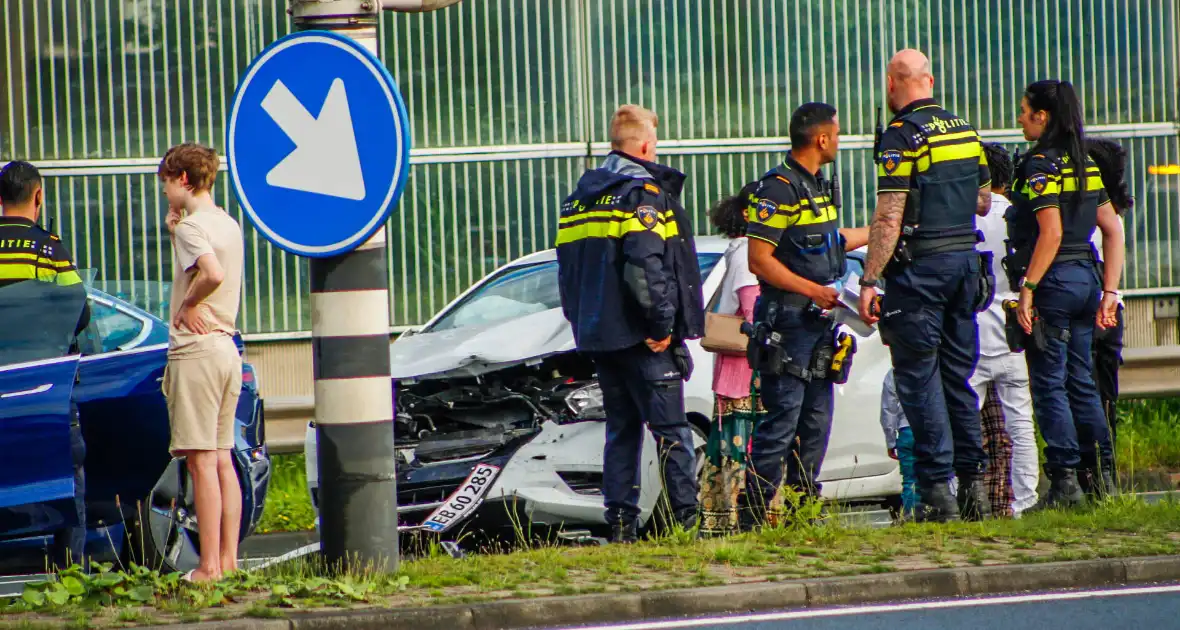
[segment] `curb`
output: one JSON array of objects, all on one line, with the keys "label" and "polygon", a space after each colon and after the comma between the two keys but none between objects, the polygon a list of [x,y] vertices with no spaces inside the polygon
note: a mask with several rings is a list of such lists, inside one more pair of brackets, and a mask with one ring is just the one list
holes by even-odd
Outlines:
[{"label": "curb", "polygon": [[379,609],[296,613],[285,619],[251,619],[173,626],[206,630],[315,630],[404,628],[410,630],[491,630],[621,622],[717,614],[738,613],[916,599],[1009,594],[1020,591],[1102,587],[1180,580],[1180,556],[1155,557],[910,571],[867,576],[752,583],[692,589],[496,601],[480,604],[404,609]]}]

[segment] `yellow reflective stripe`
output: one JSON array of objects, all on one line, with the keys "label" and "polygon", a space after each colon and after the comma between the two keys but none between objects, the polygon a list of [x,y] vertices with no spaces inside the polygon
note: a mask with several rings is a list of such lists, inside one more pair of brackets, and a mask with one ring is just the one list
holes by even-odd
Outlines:
[{"label": "yellow reflective stripe", "polygon": [[621,238],[632,233],[650,232],[664,239],[679,235],[678,224],[674,221],[658,223],[650,229],[643,225],[635,216],[623,221],[614,220],[600,221],[592,221],[569,227],[559,227],[556,244],[560,245],[590,238]]},{"label": "yellow reflective stripe", "polygon": [[[616,209],[605,210],[587,211],[559,218],[559,225],[580,221],[586,219],[604,219],[617,218],[621,220],[634,217],[634,211],[627,211]],[[659,215],[662,221],[666,221],[671,220],[674,216],[674,211],[668,210]]]},{"label": "yellow reflective stripe", "polygon": [[1022,193],[1030,199],[1029,200],[1048,195],[1060,195],[1062,188],[1060,181],[1049,180],[1042,191],[1038,194],[1027,182],[1022,189]]},{"label": "yellow reflective stripe", "polygon": [[59,270],[72,268],[73,264],[68,260],[55,261],[34,253],[4,252],[0,252],[0,262],[10,261],[36,263],[40,265],[52,267]]},{"label": "yellow reflective stripe", "polygon": [[879,164],[877,170],[878,177],[908,177],[912,175],[913,171],[914,162],[910,161],[899,163],[894,169],[892,173],[887,173],[883,164]]},{"label": "yellow reflective stripe", "polygon": [[56,275],[56,283],[60,286],[71,286],[81,284],[82,280],[79,274],[75,271],[67,271]]},{"label": "yellow reflective stripe", "polygon": [[902,155],[906,157],[916,158],[926,154],[931,148],[927,145],[922,145],[919,149],[911,151],[902,151]]},{"label": "yellow reflective stripe", "polygon": [[11,264],[0,265],[0,280],[34,280],[39,279],[39,271],[35,266],[29,265]]},{"label": "yellow reflective stripe", "polygon": [[833,221],[837,219],[837,210],[833,205],[826,208],[821,208],[819,213],[801,213],[793,224],[799,226],[813,225]]},{"label": "yellow reflective stripe", "polygon": [[[1066,167],[1061,170],[1061,175],[1070,175],[1074,173],[1074,169],[1071,167]],[[1087,167],[1086,172],[1091,173],[1100,174],[1099,168],[1095,166]]]},{"label": "yellow reflective stripe", "polygon": [[[1101,177],[1097,176],[1090,176],[1086,178],[1086,190],[1091,191],[1100,190],[1104,188]],[[1077,182],[1076,178],[1071,177],[1063,179],[1063,188],[1064,192],[1073,192],[1077,190]]]},{"label": "yellow reflective stripe", "polygon": [[929,144],[934,144],[976,136],[976,131],[966,131],[929,137],[927,140]]},{"label": "yellow reflective stripe", "polygon": [[924,156],[919,158],[916,163],[918,172],[926,172],[930,168],[931,160],[931,156]]},{"label": "yellow reflective stripe", "polygon": [[[753,208],[748,211],[747,221],[753,224],[763,225],[775,229],[785,229],[789,223],[789,214],[782,212],[777,212],[764,221],[759,220],[757,216],[757,209]],[[792,216],[797,216],[797,210],[791,215]]]},{"label": "yellow reflective stripe", "polygon": [[957,160],[972,159],[977,158],[981,151],[981,145],[976,142],[967,143],[948,146],[940,146],[932,147],[930,157],[933,163],[937,163]]}]

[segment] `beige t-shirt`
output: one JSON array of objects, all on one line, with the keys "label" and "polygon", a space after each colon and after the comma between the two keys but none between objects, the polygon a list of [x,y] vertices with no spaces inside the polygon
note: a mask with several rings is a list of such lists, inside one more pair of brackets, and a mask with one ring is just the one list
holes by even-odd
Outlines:
[{"label": "beige t-shirt", "polygon": [[209,335],[200,335],[174,326],[170,328],[169,357],[194,358],[211,352],[217,337],[235,335],[241,294],[244,257],[243,237],[238,222],[220,208],[211,206],[191,212],[177,224],[172,235],[174,254],[174,278],[171,297],[170,320],[174,319],[199,271],[196,265],[199,257],[211,253],[215,255],[224,272],[223,281],[200,305],[210,330]]}]

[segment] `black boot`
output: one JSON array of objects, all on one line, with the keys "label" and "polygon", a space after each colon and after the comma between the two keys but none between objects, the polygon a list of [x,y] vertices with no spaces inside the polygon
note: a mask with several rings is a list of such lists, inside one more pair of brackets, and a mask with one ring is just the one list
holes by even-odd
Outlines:
[{"label": "black boot", "polygon": [[981,475],[975,474],[971,475],[960,475],[957,498],[959,513],[963,521],[981,521],[991,517],[991,510],[989,498]]},{"label": "black boot", "polygon": [[1098,503],[1109,497],[1117,496],[1118,492],[1117,485],[1115,481],[1112,467],[1107,463],[1101,465],[1098,470],[1090,469],[1083,469],[1078,471],[1078,479],[1079,485],[1087,500],[1093,503]]},{"label": "black boot", "polygon": [[1085,496],[1079,484],[1077,471],[1073,469],[1059,468],[1054,468],[1046,466],[1045,471],[1050,480],[1050,487],[1047,493],[1027,512],[1036,512],[1052,508],[1070,508],[1081,504],[1084,500]]},{"label": "black boot", "polygon": [[687,532],[694,534],[698,532],[700,523],[700,516],[698,507],[683,508],[677,515],[676,518],[677,523]]},{"label": "black boot", "polygon": [[920,502],[916,509],[915,520],[919,522],[947,522],[961,520],[955,498],[951,493],[947,482],[940,482],[928,487],[918,486]]},{"label": "black boot", "polygon": [[614,544],[618,543],[627,544],[636,542],[638,538],[638,521],[633,519],[631,520],[618,520],[613,522],[611,528],[610,543]]}]

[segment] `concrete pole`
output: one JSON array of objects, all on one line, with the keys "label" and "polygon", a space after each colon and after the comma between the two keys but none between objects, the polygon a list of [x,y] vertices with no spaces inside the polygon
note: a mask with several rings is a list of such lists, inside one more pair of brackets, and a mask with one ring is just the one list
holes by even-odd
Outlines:
[{"label": "concrete pole", "polygon": [[[309,259],[311,292],[315,411],[318,452],[321,553],[331,568],[394,571],[398,570],[398,546],[393,393],[390,368],[390,320],[385,227],[363,245],[339,257]],[[378,51],[377,27],[381,8],[378,0],[292,0],[290,13],[298,30],[329,30],[351,37],[376,55]]]}]

